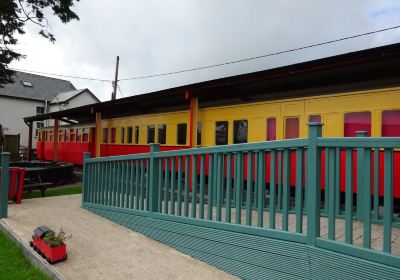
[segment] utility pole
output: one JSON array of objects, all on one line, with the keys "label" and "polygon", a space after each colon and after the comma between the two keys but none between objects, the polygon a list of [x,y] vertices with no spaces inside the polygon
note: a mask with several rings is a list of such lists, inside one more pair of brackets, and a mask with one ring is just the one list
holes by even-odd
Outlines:
[{"label": "utility pole", "polygon": [[119,56],[117,56],[116,63],[115,75],[115,79],[113,83],[113,92],[111,98],[111,100],[115,100],[116,98],[118,78],[119,62]]}]

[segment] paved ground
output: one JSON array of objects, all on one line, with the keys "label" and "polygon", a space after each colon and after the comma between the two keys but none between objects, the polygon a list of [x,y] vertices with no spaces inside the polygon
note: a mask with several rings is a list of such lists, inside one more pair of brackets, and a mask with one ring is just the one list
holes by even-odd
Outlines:
[{"label": "paved ground", "polygon": [[33,231],[37,226],[46,225],[55,230],[61,227],[68,233],[74,236],[67,242],[68,252],[68,260],[63,263],[56,264],[54,268],[68,279],[179,279],[237,279],[237,278],[191,257],[183,254],[167,246],[91,213],[81,208],[81,195],[72,195],[68,196],[49,197],[25,200],[19,205],[9,204],[9,218],[2,220],[27,244],[31,238]]}]

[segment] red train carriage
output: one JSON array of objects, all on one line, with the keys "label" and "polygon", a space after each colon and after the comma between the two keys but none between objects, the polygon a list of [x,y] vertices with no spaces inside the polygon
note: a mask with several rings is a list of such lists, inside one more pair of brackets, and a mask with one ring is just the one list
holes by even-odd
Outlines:
[{"label": "red train carriage", "polygon": [[[89,152],[94,156],[109,156],[149,152],[149,143],[160,143],[162,151],[219,145],[267,141],[307,137],[307,122],[324,122],[323,137],[354,137],[357,131],[367,131],[367,137],[400,137],[400,48],[400,43],[382,47],[253,73],[194,84],[72,109],[40,116],[25,118],[26,123],[50,118],[61,120],[66,118],[85,125],[61,126],[57,131],[53,128],[44,128],[39,134],[37,149],[38,159],[53,160],[56,154],[59,161],[67,161],[77,164],[82,164],[83,152]],[[343,150],[340,154],[340,189],[344,192],[345,154]],[[400,172],[394,172],[394,198],[400,199]],[[294,151],[291,155],[291,186],[295,184],[295,171],[296,156]],[[394,169],[400,171],[400,152],[396,150],[394,156]],[[325,183],[324,151],[322,155],[321,182],[324,189]],[[379,176],[379,194],[383,196],[383,176]],[[379,173],[382,174],[383,154],[379,152]],[[269,184],[269,158],[266,158],[266,180]],[[353,169],[357,168],[357,159],[353,156]],[[371,155],[372,166],[376,165]],[[353,178],[356,190],[356,178]]]}]

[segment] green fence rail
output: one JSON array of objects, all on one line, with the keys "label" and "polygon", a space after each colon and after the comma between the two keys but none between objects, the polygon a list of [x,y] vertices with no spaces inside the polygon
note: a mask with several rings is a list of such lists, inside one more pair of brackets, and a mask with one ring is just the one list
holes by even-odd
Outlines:
[{"label": "green fence rail", "polygon": [[[151,144],[151,153],[101,158],[92,158],[86,153],[84,162],[83,207],[132,213],[142,217],[149,217],[264,237],[294,242],[400,268],[399,251],[394,250],[393,234],[400,226],[394,206],[394,153],[400,146],[400,138],[377,138],[365,137],[343,138],[321,138],[321,124],[309,123],[309,138],[222,146],[161,152],[158,144]],[[380,232],[382,246],[375,246],[375,230],[376,226]],[[342,228],[343,235],[338,235],[338,229]]]}]

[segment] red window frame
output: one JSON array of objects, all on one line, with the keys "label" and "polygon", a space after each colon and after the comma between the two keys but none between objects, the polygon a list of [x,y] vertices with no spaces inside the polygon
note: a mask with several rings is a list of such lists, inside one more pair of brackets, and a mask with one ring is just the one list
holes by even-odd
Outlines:
[{"label": "red window frame", "polygon": [[276,118],[274,117],[270,117],[272,118],[267,118],[266,122],[266,140],[268,141],[272,141],[277,139],[276,136]]},{"label": "red window frame", "polygon": [[356,131],[367,131],[367,136],[371,136],[371,127],[372,119],[371,112],[367,111],[362,111],[364,112],[349,112],[344,114],[344,137],[356,137],[357,135]]},{"label": "red window frame", "polygon": [[285,139],[288,139],[299,138],[299,126],[300,122],[299,117],[289,117],[285,119]]},{"label": "red window frame", "polygon": [[400,110],[387,110],[382,112],[382,137],[399,137],[400,135]]}]

